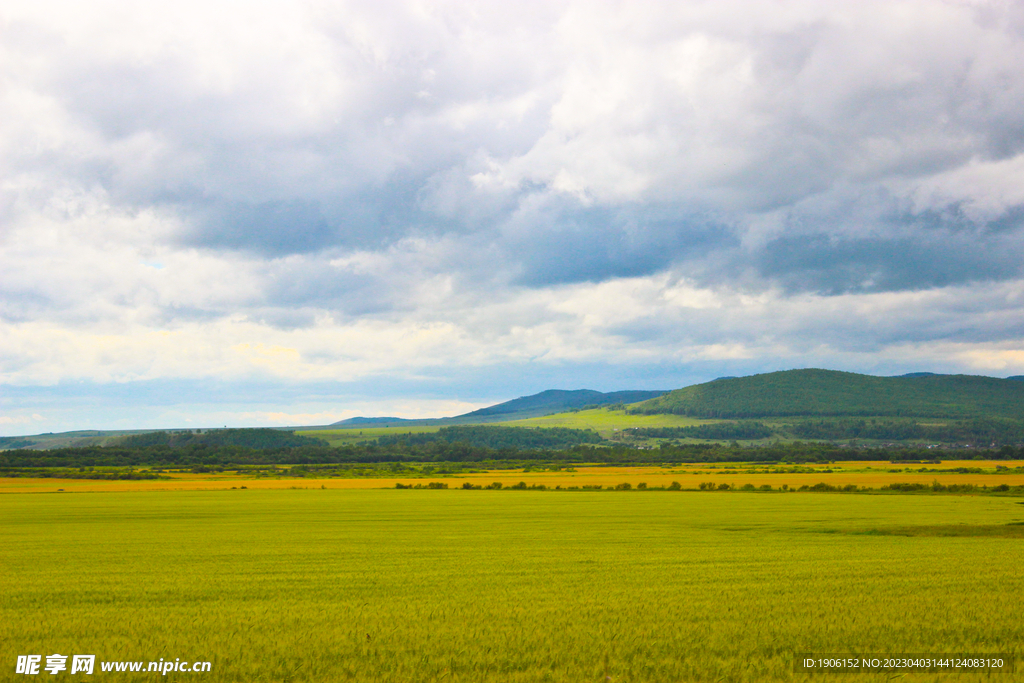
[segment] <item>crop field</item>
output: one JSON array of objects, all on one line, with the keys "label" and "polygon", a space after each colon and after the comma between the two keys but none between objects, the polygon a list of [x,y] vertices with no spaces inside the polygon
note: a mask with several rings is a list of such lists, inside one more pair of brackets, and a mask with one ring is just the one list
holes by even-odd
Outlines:
[{"label": "crop field", "polygon": [[[22,654],[96,654],[98,671],[92,676],[59,674],[70,680],[153,681],[157,673],[99,673],[100,662],[175,660],[211,662],[209,674],[170,673],[160,679],[218,681],[808,681],[793,670],[793,653],[1022,653],[1024,580],[1020,567],[1024,507],[1013,497],[660,492],[385,490],[316,490],[238,490],[1,496],[0,642],[6,667]],[[982,675],[914,674],[906,680],[982,680]],[[883,680],[880,676],[843,675],[840,680]]]},{"label": "crop field", "polygon": [[922,465],[862,461],[792,466],[739,463],[626,466],[587,465],[497,469],[472,469],[448,471],[438,464],[412,465],[409,470],[417,476],[387,474],[388,470],[308,471],[299,476],[292,474],[289,466],[268,467],[262,471],[276,470],[277,474],[256,476],[243,470],[216,473],[170,472],[159,469],[162,479],[121,480],[12,477],[0,478],[0,493],[45,493],[214,490],[249,489],[369,489],[392,488],[399,484],[412,486],[430,481],[443,482],[453,489],[469,483],[475,486],[485,486],[498,482],[505,488],[522,482],[529,486],[544,486],[549,488],[592,487],[613,488],[623,483],[635,487],[644,483],[650,488],[667,488],[677,481],[683,490],[697,490],[701,484],[728,485],[737,489],[746,486],[796,489],[821,483],[839,487],[854,485],[860,488],[877,489],[899,483],[962,485],[993,488],[1001,485],[1024,486],[1024,462],[965,460]]}]

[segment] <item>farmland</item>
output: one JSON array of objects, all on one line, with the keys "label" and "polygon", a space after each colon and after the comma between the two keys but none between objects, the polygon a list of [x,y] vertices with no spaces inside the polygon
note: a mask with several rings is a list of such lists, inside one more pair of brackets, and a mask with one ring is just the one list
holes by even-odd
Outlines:
[{"label": "farmland", "polygon": [[622,409],[606,408],[596,408],[592,409],[563,413],[503,423],[508,426],[546,427],[563,427],[581,429],[592,429],[608,439],[617,431],[633,428],[656,427],[683,427],[718,422],[718,420],[702,420],[680,415],[662,414],[631,414]]},{"label": "farmland", "polygon": [[[664,443],[683,444],[739,441],[751,447],[800,441],[820,441],[834,443],[854,443],[878,447],[895,443],[919,447],[934,444],[1024,444],[1024,422],[1003,419],[939,420],[932,418],[817,418],[810,416],[775,417],[763,420],[700,419],[676,414],[647,414],[616,407],[601,407],[508,421],[481,428],[494,431],[512,428],[585,430],[597,434],[609,444],[616,443],[645,447],[657,447]],[[451,427],[435,426],[364,427],[340,429],[299,430],[296,434],[326,440],[334,447],[370,442],[384,437],[391,441],[407,438],[413,441],[419,436],[446,430],[468,430],[469,426]]]},{"label": "farmland", "polygon": [[[701,420],[678,415],[649,415],[631,414],[622,409],[601,407],[502,422],[501,426],[539,428],[557,427],[597,431],[604,439],[613,437],[615,432],[638,427],[682,427],[719,422],[719,420]],[[334,429],[298,430],[296,434],[324,439],[334,446],[345,445],[397,434],[422,434],[437,432],[441,426],[415,426],[369,427],[357,427]]]},{"label": "farmland", "polygon": [[453,489],[468,484],[482,486],[498,482],[505,488],[523,481],[527,486],[543,486],[549,489],[579,487],[614,488],[623,483],[635,488],[642,483],[651,488],[668,488],[676,481],[684,490],[698,490],[701,484],[727,485],[735,489],[748,485],[793,490],[822,483],[835,487],[855,486],[859,489],[879,490],[898,484],[957,486],[971,485],[980,488],[1024,486],[1024,461],[968,460],[909,465],[880,461],[865,461],[793,465],[752,463],[694,463],[642,466],[611,466],[598,464],[569,466],[552,463],[521,466],[493,463],[488,468],[480,464],[439,463],[403,465],[397,472],[395,464],[373,465],[267,466],[206,473],[158,468],[133,470],[137,474],[151,474],[160,478],[144,479],[100,479],[45,477],[0,477],[0,493],[42,493],[215,490],[250,489],[370,489],[393,488],[398,484],[414,486],[429,481],[443,482]]},{"label": "farmland", "polygon": [[[712,492],[341,490],[302,487],[297,490],[215,490],[0,496],[4,565],[0,636],[7,662],[24,653],[95,653],[98,660],[188,659],[213,662],[206,681],[561,681],[794,680],[793,652],[860,652],[893,653],[1020,652],[1024,582],[1019,566],[1024,509],[1014,497]],[[153,674],[116,674],[116,680],[152,680]],[[916,675],[913,680],[944,680],[941,675]]]}]

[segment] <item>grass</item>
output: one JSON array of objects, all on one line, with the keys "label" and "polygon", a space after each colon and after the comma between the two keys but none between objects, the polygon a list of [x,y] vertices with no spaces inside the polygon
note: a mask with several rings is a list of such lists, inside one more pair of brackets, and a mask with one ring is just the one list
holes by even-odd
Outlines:
[{"label": "grass", "polygon": [[994,537],[1024,539],[1024,522],[1012,522],[1007,524],[958,524],[936,525],[902,526],[890,526],[855,532],[867,534],[920,537],[924,536],[945,537],[981,537],[985,536]]},{"label": "grass", "polygon": [[607,407],[573,412],[560,413],[547,416],[499,423],[504,426],[545,427],[563,427],[579,429],[591,429],[598,432],[605,438],[611,438],[615,432],[630,428],[643,427],[683,427],[717,422],[721,420],[703,420],[677,415],[631,415],[622,410],[614,410]]},{"label": "grass", "polygon": [[[213,662],[203,681],[802,681],[792,670],[793,652],[955,653],[966,652],[1021,653],[1024,576],[1019,570],[1022,539],[993,536],[870,533],[882,529],[1001,528],[1024,517],[1024,508],[1009,498],[958,496],[767,495],[732,493],[575,493],[476,491],[252,490],[1,496],[0,642],[8,665],[20,654],[97,654],[97,661],[181,659]],[[153,680],[153,674],[115,674],[118,681]],[[918,674],[914,681],[954,680],[954,675]]]},{"label": "grass", "polygon": [[[486,422],[488,426],[545,428],[562,427],[577,429],[590,429],[598,432],[603,438],[612,438],[617,431],[635,427],[682,427],[715,422],[720,420],[702,420],[676,415],[631,415],[622,410],[613,410],[606,407],[503,422]],[[373,439],[387,435],[411,433],[432,433],[439,430],[440,426],[363,427],[331,430],[298,430],[295,434],[325,439],[333,446],[345,445]]]}]

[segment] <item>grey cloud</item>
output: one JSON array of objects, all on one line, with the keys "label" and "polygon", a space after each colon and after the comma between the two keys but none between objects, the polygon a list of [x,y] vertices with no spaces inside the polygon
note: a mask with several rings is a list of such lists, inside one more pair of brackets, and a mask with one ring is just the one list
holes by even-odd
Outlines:
[{"label": "grey cloud", "polygon": [[[860,3],[735,0],[707,3],[482,2],[417,5],[381,2],[254,4],[240,14],[216,5],[125,4],[116,17],[91,2],[48,8],[44,2],[5,6],[0,43],[0,299],[6,380],[59,382],[53,390],[5,388],[3,400],[57,411],[62,403],[124,416],[140,402],[155,406],[145,421],[165,420],[158,407],[190,402],[224,405],[291,403],[338,405],[357,395],[453,396],[497,401],[553,387],[598,389],[669,388],[716,377],[815,364],[884,373],[1012,365],[1024,331],[1020,284],[1024,275],[1024,193],[1016,189],[1024,164],[1024,10],[1019,3],[866,0]],[[75,346],[81,335],[116,336],[140,376],[215,377],[224,372],[254,373],[250,382],[183,381],[77,386],[61,377],[107,377],[130,361],[104,352],[62,364],[47,344]],[[348,383],[287,382],[259,373],[294,373],[294,365],[225,368],[223,350],[237,344],[292,347],[314,375],[342,360],[367,361]],[[145,355],[166,330],[194,341],[197,359],[162,366]],[[943,367],[907,367],[891,349],[916,343],[946,354]],[[363,327],[409,339],[384,371]],[[692,308],[681,308],[657,288],[674,278],[700,288]],[[699,347],[746,348],[751,358],[704,359]],[[934,348],[974,344],[981,361]],[[680,349],[693,346],[699,359],[680,359]],[[333,334],[353,347],[334,350]]]},{"label": "grey cloud", "polygon": [[[402,291],[407,282],[397,279],[402,276],[396,273],[394,278],[371,274],[356,274],[332,267],[321,259],[303,259],[293,262],[277,263],[268,269],[264,292],[264,302],[260,309],[268,311],[275,308],[287,311],[299,307],[313,307],[327,310],[342,318],[381,313],[399,308]],[[289,316],[278,313],[260,313],[263,319],[288,319]]]},{"label": "grey cloud", "polygon": [[984,227],[987,232],[1000,233],[1005,233],[1020,232],[1024,231],[1024,206],[1012,206],[1005,210],[1003,214],[994,219],[984,223]]},{"label": "grey cloud", "polygon": [[979,240],[970,235],[921,236],[896,238],[835,239],[820,234],[812,236],[786,237],[771,241],[757,257],[756,266],[761,274],[792,292],[805,291],[832,294],[938,288],[980,281],[1001,280],[1020,277],[1024,266],[1019,257],[1023,246],[1020,235],[1010,240]]},{"label": "grey cloud", "polygon": [[[298,7],[304,39],[292,44],[271,31],[260,50],[235,41],[227,18],[221,50],[207,62],[209,45],[170,34],[162,48],[140,55],[67,38],[44,22],[12,22],[5,32],[7,48],[33,65],[18,83],[60,104],[73,140],[5,161],[16,171],[39,173],[55,187],[101,185],[117,208],[173,210],[183,225],[167,244],[267,261],[261,292],[241,304],[268,310],[316,305],[363,315],[402,308],[407,292],[428,278],[448,273],[466,290],[607,280],[682,269],[700,282],[832,294],[927,288],[1021,277],[1021,208],[1010,206],[996,219],[978,226],[951,204],[912,208],[888,188],[895,179],[909,185],[971,161],[1008,158],[1024,150],[1024,35],[1019,7],[910,3],[905,14],[882,2],[850,9],[838,20],[832,6],[813,3],[780,14],[771,2],[705,6],[647,5],[624,25],[615,7],[587,8],[585,22],[574,4],[540,3],[524,15],[497,3],[414,12],[368,4],[341,9]],[[356,250],[373,251],[386,263],[372,274],[348,274],[322,266],[322,261]],[[774,214],[785,215],[778,235],[750,240],[744,226]],[[420,238],[449,252],[399,253],[394,245]],[[271,262],[303,255],[300,269],[285,270]]]},{"label": "grey cloud", "polygon": [[1014,302],[1012,292],[967,286],[944,296],[894,301],[863,298],[853,301],[831,301],[827,298],[811,302],[796,302],[783,298],[774,298],[759,306],[659,310],[654,314],[609,327],[604,332],[629,340],[631,344],[671,348],[702,347],[726,342],[743,346],[763,360],[759,348],[783,347],[806,366],[811,358],[856,354],[861,364],[892,347],[941,341],[956,344],[989,344],[1014,343],[1024,335],[1024,314]]},{"label": "grey cloud", "polygon": [[38,292],[28,291],[20,291],[0,284],[0,320],[10,323],[16,323],[30,321],[50,311],[55,308],[53,300]]},{"label": "grey cloud", "polygon": [[646,275],[663,270],[678,261],[694,257],[701,258],[709,252],[739,245],[734,231],[705,216],[671,216],[671,211],[660,211],[647,207],[580,207],[575,202],[563,200],[544,202],[521,211],[506,224],[497,243],[503,251],[506,266],[517,269],[516,282],[530,286],[541,286],[588,281],[596,282],[615,277],[630,277]]},{"label": "grey cloud", "polygon": [[271,201],[248,205],[236,202],[220,206],[209,212],[188,242],[198,245],[236,249],[254,249],[271,253],[299,253],[319,250],[331,242],[332,230],[325,218],[317,201],[294,200]]},{"label": "grey cloud", "polygon": [[[444,232],[450,222],[416,212],[417,197],[435,175],[464,166],[464,160],[486,149],[499,155],[524,150],[543,131],[546,109],[535,106],[500,114],[504,100],[528,96],[544,62],[524,60],[532,40],[501,36],[504,26],[483,26],[494,33],[487,39],[445,22],[457,17],[422,17],[349,7],[350,16],[320,16],[322,28],[307,37],[322,52],[280,54],[283,48],[270,43],[267,52],[231,53],[231,35],[225,36],[227,86],[217,83],[218,73],[204,74],[203,54],[192,54],[175,42],[148,59],[91,52],[92,45],[71,44],[39,27],[16,25],[10,31],[16,36],[43,34],[40,39],[12,41],[25,55],[49,66],[32,86],[61,103],[73,123],[92,136],[93,149],[63,147],[22,161],[27,165],[51,164],[68,181],[88,185],[99,181],[115,201],[137,208],[159,203],[177,209],[190,225],[181,237],[186,244],[230,248],[245,247],[270,256],[334,247],[380,245],[421,230]],[[366,45],[367,31],[384,42]]]}]

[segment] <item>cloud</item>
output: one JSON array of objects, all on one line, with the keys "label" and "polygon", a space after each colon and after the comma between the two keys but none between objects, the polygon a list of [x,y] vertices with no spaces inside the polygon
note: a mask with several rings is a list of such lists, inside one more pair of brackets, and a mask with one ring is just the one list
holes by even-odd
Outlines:
[{"label": "cloud", "polygon": [[0,381],[12,385],[254,378],[354,381],[389,375],[412,377],[500,377],[505,366],[552,378],[547,369],[619,364],[646,378],[654,367],[677,379],[732,367],[759,369],[814,359],[866,370],[913,362],[912,349],[954,369],[1014,362],[1023,342],[1019,297],[1024,259],[1024,12],[1016,3],[933,1],[839,3],[730,0],[713,3],[462,3],[299,3],[149,5],[94,1],[20,3],[3,9],[0,43]]},{"label": "cloud", "polygon": [[305,413],[256,411],[232,415],[234,420],[249,424],[271,424],[292,426],[309,425],[327,425],[354,417],[365,416],[370,412],[374,415],[393,417],[401,415],[406,419],[426,419],[442,416],[452,416],[464,414],[491,404],[486,404],[447,400],[393,400],[387,401],[362,402],[361,405],[349,405],[344,411]]},{"label": "cloud", "polygon": [[45,420],[44,416],[37,414],[25,415],[24,414],[11,416],[7,415],[0,415],[0,425],[8,426],[17,425],[28,425],[37,422],[44,422]]}]

